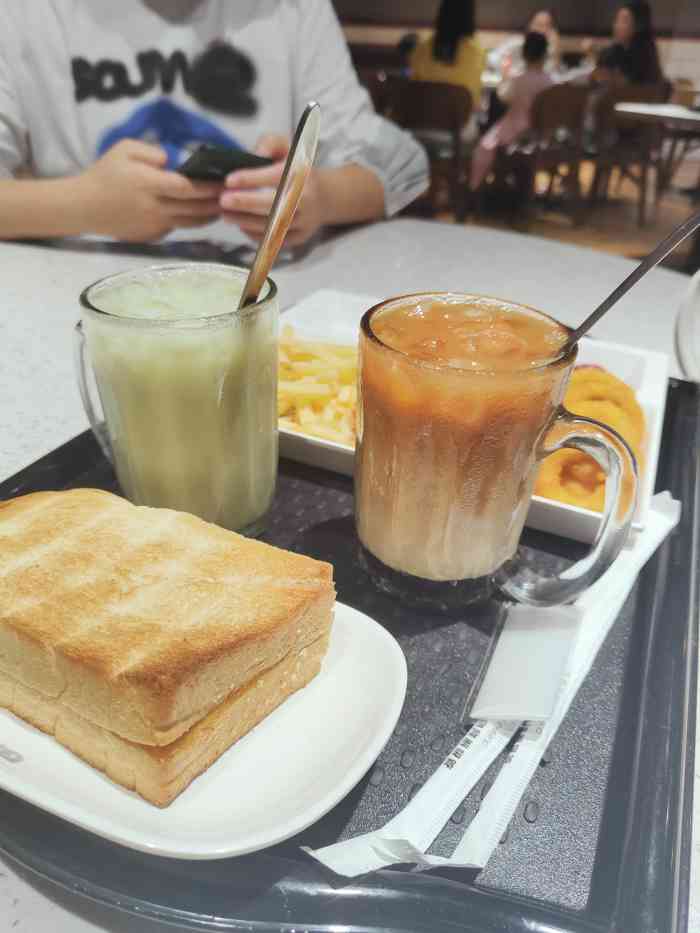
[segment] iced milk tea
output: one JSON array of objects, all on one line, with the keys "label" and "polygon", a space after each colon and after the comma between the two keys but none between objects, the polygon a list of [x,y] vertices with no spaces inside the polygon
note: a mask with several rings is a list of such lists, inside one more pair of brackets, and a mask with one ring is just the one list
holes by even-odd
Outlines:
[{"label": "iced milk tea", "polygon": [[535,310],[497,300],[474,296],[425,294],[394,299],[365,314],[360,340],[360,394],[355,492],[358,533],[362,544],[379,562],[392,570],[428,581],[471,581],[494,573],[516,550],[534,484],[538,444],[561,400],[573,360],[571,353],[559,361],[568,332],[562,325]]}]

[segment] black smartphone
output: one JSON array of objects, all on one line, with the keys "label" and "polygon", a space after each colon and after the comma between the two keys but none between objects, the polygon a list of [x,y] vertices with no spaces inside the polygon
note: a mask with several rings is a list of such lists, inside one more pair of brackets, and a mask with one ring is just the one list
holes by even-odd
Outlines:
[{"label": "black smartphone", "polygon": [[201,144],[177,170],[190,179],[200,181],[223,181],[230,172],[244,168],[258,168],[272,165],[274,160],[251,153],[241,149]]}]

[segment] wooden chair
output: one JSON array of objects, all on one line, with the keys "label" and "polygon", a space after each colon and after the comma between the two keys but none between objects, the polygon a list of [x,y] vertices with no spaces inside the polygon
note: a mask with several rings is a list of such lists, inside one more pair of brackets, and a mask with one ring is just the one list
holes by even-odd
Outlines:
[{"label": "wooden chair", "polygon": [[578,224],[582,218],[582,200],[580,180],[580,167],[583,156],[582,136],[589,91],[586,87],[561,83],[546,89],[538,94],[533,104],[531,118],[531,129],[522,139],[498,152],[495,168],[497,181],[515,175],[523,198],[525,212],[530,213],[534,199],[537,172],[549,173],[548,195],[552,194],[556,181],[560,180],[567,191],[574,223]]},{"label": "wooden chair", "polygon": [[[599,97],[594,110],[595,136],[593,160],[596,166],[588,197],[590,206],[607,194],[612,173],[617,170],[619,182],[625,177],[636,185],[638,192],[638,226],[644,226],[652,171],[659,168],[660,162],[659,156],[663,140],[663,124],[641,123],[616,112],[615,108],[618,103],[662,103],[668,100],[670,89],[665,81],[661,84],[647,85],[628,84],[611,87]],[[663,187],[663,181],[657,178],[659,194]]]},{"label": "wooden chair", "polygon": [[431,185],[428,198],[432,212],[436,207],[437,182],[442,178],[446,179],[449,187],[451,208],[457,216],[461,216],[466,181],[463,132],[469,121],[472,110],[472,100],[470,92],[461,86],[443,83],[419,81],[403,77],[390,76],[386,83],[386,103],[384,114],[403,128],[411,131],[424,146],[429,158],[431,170]]}]

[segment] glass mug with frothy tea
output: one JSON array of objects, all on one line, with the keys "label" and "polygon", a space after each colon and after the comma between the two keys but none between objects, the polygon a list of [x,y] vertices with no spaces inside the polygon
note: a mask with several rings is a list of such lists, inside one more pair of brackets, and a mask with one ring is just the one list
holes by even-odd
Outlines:
[{"label": "glass mug with frothy tea", "polygon": [[[636,504],[636,464],[628,446],[613,430],[590,419],[571,415],[561,404],[578,348],[567,348],[568,328],[534,309],[493,298],[453,293],[426,293],[390,299],[366,311],[361,323],[357,445],[355,475],[356,518],[363,562],[378,587],[412,604],[446,609],[459,608],[499,590],[508,598],[537,606],[569,602],[601,576],[624,546]],[[546,575],[525,563],[516,553],[539,465],[544,457],[561,447],[573,447],[593,457],[607,474],[605,508],[598,536],[590,553],[561,574]]]},{"label": "glass mug with frothy tea", "polygon": [[[80,296],[82,319],[76,330],[76,363],[81,396],[94,433],[114,467],[122,490],[133,503],[190,512],[229,529],[253,535],[261,531],[274,494],[278,457],[277,410],[277,343],[278,303],[276,285],[268,279],[257,302],[241,311],[237,310],[248,270],[211,263],[162,265],[109,276],[86,288]],[[93,374],[100,402],[94,398]],[[104,417],[97,415],[100,403]]]}]

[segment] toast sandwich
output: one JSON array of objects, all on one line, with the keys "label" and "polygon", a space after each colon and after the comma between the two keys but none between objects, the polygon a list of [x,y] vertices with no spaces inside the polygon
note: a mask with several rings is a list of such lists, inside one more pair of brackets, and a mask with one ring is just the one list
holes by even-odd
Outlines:
[{"label": "toast sandwich", "polygon": [[38,493],[0,503],[0,704],[48,733],[108,776],[159,806],[166,805],[227,748],[318,672],[328,641],[335,595],[330,565],[234,534],[183,512],[134,506],[118,496],[90,488]]}]

